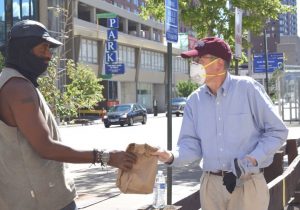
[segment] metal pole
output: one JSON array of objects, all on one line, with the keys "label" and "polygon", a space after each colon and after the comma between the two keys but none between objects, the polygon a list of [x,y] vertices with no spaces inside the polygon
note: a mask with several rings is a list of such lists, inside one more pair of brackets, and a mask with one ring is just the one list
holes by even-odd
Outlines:
[{"label": "metal pole", "polygon": [[235,58],[235,75],[238,75],[238,58]]},{"label": "metal pole", "polygon": [[[167,133],[167,148],[168,150],[172,150],[172,115],[171,106],[172,86],[172,43],[169,43],[168,41],[167,48],[167,70],[168,74],[167,91],[167,114],[168,112],[167,121],[167,128],[168,126]],[[167,204],[170,205],[172,204],[172,167],[167,167]]]},{"label": "metal pole", "polygon": [[266,79],[265,77],[266,81],[266,90],[267,94],[269,94],[268,81],[268,55],[267,40],[266,29],[264,29],[264,44],[265,60],[265,69]]}]

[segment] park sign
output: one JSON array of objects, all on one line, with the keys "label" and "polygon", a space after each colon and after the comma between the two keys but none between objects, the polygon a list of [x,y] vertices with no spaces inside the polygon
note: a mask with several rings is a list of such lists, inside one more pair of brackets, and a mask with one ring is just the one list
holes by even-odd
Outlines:
[{"label": "park sign", "polygon": [[165,23],[166,39],[168,42],[172,42],[177,43],[178,41],[178,0],[165,0]]},{"label": "park sign", "polygon": [[[284,57],[283,53],[268,53],[268,72],[272,72],[276,70],[277,69],[284,70],[283,67],[284,61]],[[255,54],[253,58],[253,69],[254,73],[264,73],[266,72],[265,59],[265,54]]]},{"label": "park sign", "polygon": [[105,64],[105,68],[106,74],[124,74],[125,72],[125,65],[122,63],[113,63],[109,64]]},{"label": "park sign", "polygon": [[107,20],[107,28],[108,26],[107,35],[107,39],[105,49],[105,75],[118,74],[124,74],[125,72],[125,65],[122,63],[117,63],[118,57],[118,52],[117,54],[118,46],[117,40],[118,38],[119,18],[113,13],[103,13],[101,14],[97,14],[97,18],[106,18]]}]

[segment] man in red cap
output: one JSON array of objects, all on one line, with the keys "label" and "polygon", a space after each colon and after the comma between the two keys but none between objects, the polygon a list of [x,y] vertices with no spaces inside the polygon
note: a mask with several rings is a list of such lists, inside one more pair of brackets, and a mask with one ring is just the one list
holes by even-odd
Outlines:
[{"label": "man in red cap", "polygon": [[192,81],[198,82],[201,86],[188,97],[177,147],[174,151],[160,150],[153,154],[158,156],[159,160],[173,166],[181,166],[201,159],[200,166],[203,170],[201,181],[200,193],[201,209],[206,210],[267,210],[269,202],[269,191],[263,173],[263,169],[271,164],[275,153],[287,139],[288,130],[276,112],[272,103],[261,84],[251,78],[231,75],[228,71],[232,55],[229,45],[222,39],[214,37],[200,39],[193,50],[181,53],[182,58],[192,58],[190,72]]},{"label": "man in red cap", "polygon": [[38,88],[37,78],[45,71],[52,56],[50,49],[58,47],[63,44],[50,36],[45,26],[37,21],[25,20],[17,23],[13,26],[9,34],[8,46],[5,67],[0,75],[0,197],[0,210],[78,210],[74,201],[76,194],[73,180],[66,171],[64,162],[75,163],[96,163],[113,166],[125,170],[130,170],[137,159],[134,154],[122,151],[107,152],[93,149],[87,151],[74,149],[62,143],[58,128],[55,120]]}]

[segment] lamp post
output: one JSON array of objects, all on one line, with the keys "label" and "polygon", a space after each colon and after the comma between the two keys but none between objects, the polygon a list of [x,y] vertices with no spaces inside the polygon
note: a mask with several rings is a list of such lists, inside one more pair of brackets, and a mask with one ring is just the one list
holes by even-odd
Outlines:
[{"label": "lamp post", "polygon": [[266,90],[267,94],[269,94],[268,81],[268,54],[267,41],[266,28],[264,28],[264,50],[265,56],[264,54],[265,58],[265,72],[266,76],[265,74],[266,78],[265,77],[266,84]]}]

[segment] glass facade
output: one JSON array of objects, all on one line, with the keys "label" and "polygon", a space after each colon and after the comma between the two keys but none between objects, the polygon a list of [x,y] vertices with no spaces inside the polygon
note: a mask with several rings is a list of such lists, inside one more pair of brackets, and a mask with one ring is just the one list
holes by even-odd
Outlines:
[{"label": "glass facade", "polygon": [[4,44],[6,31],[5,28],[5,10],[4,12],[5,5],[4,0],[0,0],[0,46],[1,46],[3,42]]},{"label": "glass facade", "polygon": [[5,42],[7,33],[14,24],[19,21],[27,19],[38,20],[38,0],[0,0],[0,46]]}]

